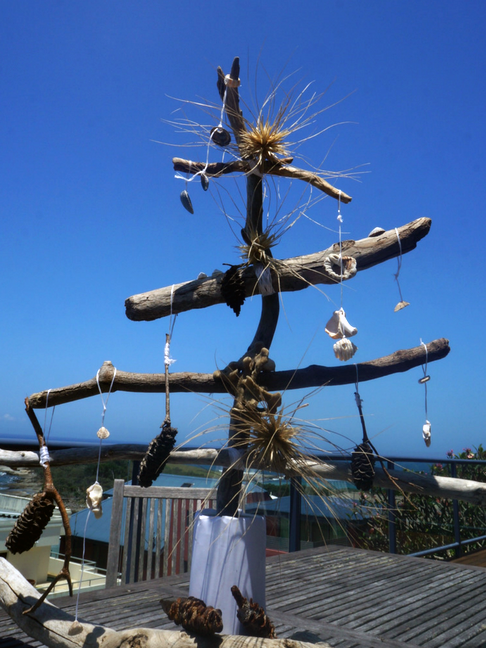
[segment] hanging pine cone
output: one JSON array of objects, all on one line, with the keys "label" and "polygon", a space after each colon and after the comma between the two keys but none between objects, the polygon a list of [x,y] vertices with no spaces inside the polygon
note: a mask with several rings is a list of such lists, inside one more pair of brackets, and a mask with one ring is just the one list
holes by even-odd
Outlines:
[{"label": "hanging pine cone", "polygon": [[186,598],[178,598],[174,601],[173,599],[161,600],[160,602],[169,619],[182,626],[187,631],[202,636],[209,636],[222,631],[223,627],[222,616],[221,610],[208,606],[200,599],[193,597]]},{"label": "hanging pine cone", "polygon": [[163,470],[175,443],[175,439],[178,429],[170,427],[170,423],[164,423],[160,434],[152,440],[148,447],[147,451],[141,462],[138,478],[139,485],[146,488],[151,486]]},{"label": "hanging pine cone", "polygon": [[239,316],[243,304],[245,300],[245,287],[243,279],[240,272],[240,266],[236,265],[230,267],[224,275],[221,284],[221,293],[227,305],[235,312],[236,316]]},{"label": "hanging pine cone", "polygon": [[43,531],[52,517],[55,507],[54,501],[43,492],[35,495],[18,518],[5,543],[7,549],[13,553],[21,553],[30,550],[41,536]]},{"label": "hanging pine cone", "polygon": [[231,590],[232,594],[235,599],[238,606],[237,617],[251,637],[252,636],[262,638],[276,638],[275,629],[273,624],[266,614],[263,608],[257,603],[244,597],[237,586],[232,586]]},{"label": "hanging pine cone", "polygon": [[353,480],[355,485],[359,490],[368,491],[372,488],[375,472],[374,468],[375,460],[375,456],[371,447],[368,441],[364,441],[355,448],[352,454],[351,469]]}]

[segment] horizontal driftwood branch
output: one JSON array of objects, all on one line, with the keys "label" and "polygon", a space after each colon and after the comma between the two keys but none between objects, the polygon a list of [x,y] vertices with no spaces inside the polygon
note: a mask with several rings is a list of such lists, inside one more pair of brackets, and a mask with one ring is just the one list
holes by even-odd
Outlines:
[{"label": "horizontal driftwood branch", "polygon": [[[136,321],[149,321],[194,309],[204,308],[224,302],[221,290],[222,275],[189,281],[129,297],[125,302],[126,314],[129,319]],[[387,231],[378,236],[368,237],[357,241],[349,240],[342,242],[343,255],[352,257],[356,260],[358,272],[413,250],[419,241],[427,235],[431,226],[431,220],[427,218],[420,218],[399,228]],[[336,278],[327,274],[324,264],[331,254],[339,254],[339,244],[337,243],[325,250],[312,254],[278,261],[278,270],[272,272],[274,290],[281,292],[299,291],[312,285],[327,284],[336,284]],[[254,267],[250,265],[242,271],[246,297],[260,293]]]},{"label": "horizontal driftwood branch", "polygon": [[[448,499],[456,499],[482,506],[486,505],[486,484],[470,480],[438,476],[424,475],[396,470],[388,471],[395,481],[390,481],[386,473],[377,465],[374,485],[386,488]],[[234,456],[225,448],[219,450],[204,448],[202,449],[181,449],[172,451],[169,462],[179,464],[230,466],[234,461]],[[50,450],[50,466],[97,463],[99,451],[97,447],[85,447],[60,450]],[[307,463],[310,473],[317,475],[324,480],[335,479],[352,482],[350,461],[316,461],[309,459]],[[148,446],[140,444],[122,444],[102,447],[100,461],[119,460],[141,461],[146,452]],[[0,465],[15,467],[35,468],[39,466],[39,453],[32,451],[14,451],[0,450]],[[293,471],[289,471],[289,477]]]},{"label": "horizontal driftwood branch", "polygon": [[[33,614],[22,614],[33,605],[40,595],[11,564],[0,557],[0,604],[18,626],[29,636],[37,640],[49,648],[116,648],[140,647],[149,648],[315,648],[314,644],[295,641],[288,639],[279,640],[227,635],[218,635],[203,638],[191,636],[184,632],[147,628],[136,628],[117,631],[111,628],[82,621],[75,633],[71,631],[75,618],[65,611],[45,601]],[[319,643],[320,648],[330,648],[328,643]]]},{"label": "horizontal driftwood branch", "polygon": [[[414,348],[397,351],[389,355],[371,361],[330,367],[315,365],[295,370],[279,371],[261,375],[259,381],[262,386],[271,391],[317,387],[325,385],[336,386],[356,383],[356,370],[362,382],[409,370],[425,363],[425,346],[422,344]],[[171,393],[226,393],[226,388],[221,379],[215,378],[213,374],[193,373],[186,372],[169,374]],[[146,374],[125,372],[117,369],[111,392],[120,391],[143,393],[165,393],[165,374]],[[48,407],[79,400],[99,394],[97,381],[95,376],[88,381],[60,388],[49,390]],[[427,361],[432,362],[442,359],[448,355],[450,349],[448,339],[441,338],[427,344]],[[107,392],[113,378],[114,368],[111,362],[107,361],[102,365],[99,374],[99,381],[102,392]],[[29,406],[35,409],[46,407],[47,390],[32,395],[28,398]]]},{"label": "horizontal driftwood branch", "polygon": [[[351,202],[352,198],[347,194],[339,190],[334,187],[318,174],[310,171],[292,166],[286,160],[282,160],[282,164],[277,164],[266,161],[263,166],[263,173],[293,179],[303,180],[329,196],[339,200],[346,204]],[[175,157],[172,160],[174,170],[179,172],[193,174],[204,171],[204,174],[209,177],[220,177],[232,173],[241,173],[246,174],[251,172],[253,168],[248,161],[242,160],[234,160],[226,162],[211,163],[207,164]]]}]

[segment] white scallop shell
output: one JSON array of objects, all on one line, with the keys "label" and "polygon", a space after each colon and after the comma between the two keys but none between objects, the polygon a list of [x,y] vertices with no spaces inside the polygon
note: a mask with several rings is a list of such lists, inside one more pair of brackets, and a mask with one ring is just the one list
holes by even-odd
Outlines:
[{"label": "white scallop shell", "polygon": [[100,428],[97,432],[97,434],[98,438],[103,439],[105,439],[109,437],[110,435],[109,431],[104,427],[100,427]]},{"label": "white scallop shell", "polygon": [[207,278],[207,274],[203,272],[200,272],[197,277],[198,281],[199,280]]},{"label": "white scallop shell", "polygon": [[333,346],[334,351],[336,358],[342,361],[346,361],[352,358],[358,349],[357,345],[354,345],[352,341],[347,338],[342,338],[336,342]]},{"label": "white scallop shell", "polygon": [[326,324],[325,332],[333,339],[338,339],[346,337],[351,337],[357,334],[357,328],[350,325],[346,318],[344,310],[342,308],[333,312],[333,315]]},{"label": "white scallop shell", "polygon": [[327,275],[337,281],[349,279],[355,276],[357,272],[357,262],[352,256],[342,256],[342,262],[341,259],[341,255],[332,253],[327,256],[323,264]]},{"label": "white scallop shell", "polygon": [[431,443],[431,424],[427,419],[426,422],[423,426],[423,436],[425,443],[427,447],[430,447]]},{"label": "white scallop shell", "polygon": [[404,308],[409,305],[410,305],[410,303],[405,301],[401,301],[395,306],[394,311],[395,312],[396,312]]},{"label": "white scallop shell", "polygon": [[382,228],[378,226],[379,227],[375,227],[368,235],[368,237],[376,237],[380,236],[385,233],[385,230]]},{"label": "white scallop shell", "polygon": [[102,508],[101,503],[103,494],[103,490],[101,486],[97,481],[86,490],[86,504],[88,508],[92,511],[97,519],[102,516]]}]

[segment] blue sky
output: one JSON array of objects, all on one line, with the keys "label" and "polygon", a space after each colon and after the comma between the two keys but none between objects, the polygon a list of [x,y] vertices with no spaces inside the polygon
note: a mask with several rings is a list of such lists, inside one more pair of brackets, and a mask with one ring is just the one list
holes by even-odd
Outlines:
[{"label": "blue sky", "polygon": [[[217,102],[216,67],[228,72],[234,56],[240,56],[243,106],[248,117],[278,78],[294,72],[285,89],[296,83],[300,91],[312,80],[311,92],[326,92],[319,105],[338,104],[318,116],[314,131],[337,125],[298,148],[307,161],[332,171],[357,168],[358,179],[339,179],[334,184],[354,197],[351,204],[342,208],[346,238],[360,239],[377,226],[392,229],[424,215],[433,219],[431,233],[403,261],[400,279],[403,296],[412,305],[397,314],[392,311],[398,300],[395,259],[360,274],[346,286],[343,305],[352,324],[358,327],[356,362],[369,360],[441,337],[449,338],[452,351],[445,360],[429,365],[428,417],[432,424],[432,447],[423,445],[424,387],[418,384],[422,369],[360,385],[368,431],[382,454],[442,457],[449,450],[482,444],[485,370],[482,330],[484,310],[485,98],[485,4],[480,0],[461,4],[447,0],[307,2],[299,13],[296,3],[166,2],[117,0],[37,3],[19,0],[0,4],[0,83],[2,90],[0,129],[0,262],[2,285],[1,333],[0,436],[34,437],[22,403],[28,394],[91,379],[105,359],[122,371],[163,372],[163,349],[169,321],[133,322],[125,317],[124,300],[131,295],[191,279],[238,260],[237,241],[221,209],[219,194],[229,217],[237,219],[243,206],[235,179],[226,178],[219,183],[220,194],[189,186],[196,214],[187,214],[178,197],[185,184],[175,178],[170,159],[175,155],[204,161],[204,148],[183,148],[191,139],[165,122],[182,115],[209,125],[218,119],[181,100]],[[176,320],[171,352],[177,362],[170,370],[210,372],[241,355],[254,335],[260,309],[258,297],[245,305],[239,319],[224,305],[182,314]],[[339,288],[328,288],[325,296],[315,290],[283,295],[284,308],[271,353],[279,370],[314,364],[337,364],[324,326],[339,302]],[[116,393],[111,396],[105,421],[114,442],[150,442],[165,415],[163,396]],[[306,418],[323,419],[324,435],[339,447],[350,449],[362,436],[352,387],[325,388],[307,399]],[[337,240],[337,203],[328,197],[307,212],[312,221],[302,217],[274,251],[282,258],[325,249]],[[221,429],[193,443],[225,437],[224,422],[214,398],[188,394],[171,398],[172,421],[182,440],[214,424]],[[101,420],[102,400],[97,398],[56,408],[50,438],[94,440]],[[300,199],[302,188],[293,185],[281,213],[292,210]],[[305,394],[287,391],[284,399],[288,408]],[[212,150],[212,162],[222,157]]]}]

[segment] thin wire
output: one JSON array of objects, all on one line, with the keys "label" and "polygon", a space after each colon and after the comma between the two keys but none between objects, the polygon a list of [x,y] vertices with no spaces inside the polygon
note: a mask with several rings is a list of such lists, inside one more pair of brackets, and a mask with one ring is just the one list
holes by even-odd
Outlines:
[{"label": "thin wire", "polygon": [[47,416],[48,406],[49,394],[52,389],[48,389],[47,392],[46,397],[46,401],[44,421],[44,426],[43,433],[46,446],[48,441],[52,426],[53,418],[55,410],[56,405],[52,408],[51,417],[47,434],[46,436]]},{"label": "thin wire", "polygon": [[342,244],[342,226],[343,220],[340,209],[341,203],[341,190],[338,190],[338,214],[337,219],[339,222],[339,247],[340,269],[340,292],[341,310],[343,307],[343,267]]},{"label": "thin wire", "polygon": [[[422,366],[425,379],[427,376],[428,352],[427,345],[420,338],[420,342],[425,348],[425,364]],[[428,412],[427,389],[427,382],[429,381],[424,381],[425,393],[425,417],[427,421],[428,419]]]},{"label": "thin wire", "polygon": [[76,599],[75,614],[75,621],[78,622],[78,612],[79,600],[83,578],[84,569],[85,561],[86,535],[87,529],[89,517],[90,517],[91,512],[88,508],[88,513],[86,519],[83,536],[83,540],[82,557],[80,578],[79,582],[77,595]]},{"label": "thin wire", "polygon": [[395,230],[397,236],[399,247],[399,255],[397,259],[398,264],[397,271],[394,275],[398,287],[400,299],[400,301],[404,302],[402,295],[401,289],[399,281],[399,275],[401,270],[402,262],[402,249],[401,242],[398,230],[396,227]]}]

